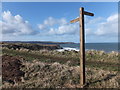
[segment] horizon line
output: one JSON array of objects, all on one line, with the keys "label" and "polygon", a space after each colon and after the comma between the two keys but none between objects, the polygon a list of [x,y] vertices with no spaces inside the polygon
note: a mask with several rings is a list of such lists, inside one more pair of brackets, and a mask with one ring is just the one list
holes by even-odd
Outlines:
[{"label": "horizon line", "polygon": [[[53,42],[54,43],[55,42],[62,43],[66,42],[71,43],[81,43],[79,42],[75,42],[63,41],[28,41],[30,40],[26,41],[27,40],[23,41],[18,41],[20,40],[16,41],[10,41],[4,40],[6,41],[0,41],[1,42]],[[120,43],[118,42],[85,42],[88,43]]]}]

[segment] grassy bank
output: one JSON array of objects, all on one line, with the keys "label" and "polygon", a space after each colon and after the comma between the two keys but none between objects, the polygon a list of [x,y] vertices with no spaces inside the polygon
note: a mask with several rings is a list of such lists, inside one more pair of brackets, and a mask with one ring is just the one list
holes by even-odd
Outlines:
[{"label": "grassy bank", "polygon": [[[76,51],[65,51],[61,52],[54,50],[41,50],[21,49],[9,49],[5,47],[3,47],[2,50],[2,55],[7,55],[14,58],[15,57],[21,60],[24,67],[21,67],[21,70],[26,73],[25,74],[22,78],[21,76],[22,81],[18,83],[15,83],[14,85],[8,82],[4,81],[3,86],[3,88],[80,88],[79,82],[80,80],[80,66],[79,68],[80,62],[80,53]],[[120,73],[118,72],[119,67],[119,63],[120,53],[116,52],[113,52],[107,53],[103,51],[102,51],[88,50],[90,51],[86,51],[86,88],[120,88]]]},{"label": "grassy bank", "polygon": [[[4,83],[3,86],[3,88],[36,88],[80,88],[79,82],[80,78],[79,76],[80,72],[80,67],[78,66],[69,66],[65,64],[61,64],[56,62],[54,63],[49,64],[34,60],[35,61],[30,62],[26,61],[23,61],[23,65],[25,66],[20,69],[25,72],[25,76],[23,78],[22,76],[22,81],[13,85],[13,84],[8,83]],[[116,71],[109,71],[107,70],[86,68],[86,88],[119,88],[120,84],[119,80],[120,76]]]},{"label": "grassy bank", "polygon": [[[29,61],[37,60],[42,62],[49,63],[58,62],[62,64],[65,64],[66,63],[72,66],[77,66],[81,63],[78,62],[80,61],[79,52],[73,51],[66,51],[62,52],[54,51],[43,50],[39,51],[35,51],[31,50],[32,51],[28,51],[22,50],[24,51],[17,50],[7,49],[3,49],[3,54],[6,54],[14,56],[20,56],[24,58]],[[87,51],[86,54],[86,67],[97,68],[105,69],[107,70],[111,70],[118,71],[118,67],[119,59],[118,61],[119,56],[117,52],[106,53],[102,51]]]}]

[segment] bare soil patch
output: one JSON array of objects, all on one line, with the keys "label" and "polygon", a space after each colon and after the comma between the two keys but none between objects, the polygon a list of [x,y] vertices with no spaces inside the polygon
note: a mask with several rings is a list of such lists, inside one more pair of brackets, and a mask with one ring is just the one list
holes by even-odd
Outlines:
[{"label": "bare soil patch", "polygon": [[20,58],[6,55],[3,55],[2,58],[2,78],[3,82],[6,81],[7,82],[15,84],[13,83],[21,81],[21,77],[24,76],[25,73],[24,72],[20,70],[21,65],[22,67],[22,61],[21,63]]}]

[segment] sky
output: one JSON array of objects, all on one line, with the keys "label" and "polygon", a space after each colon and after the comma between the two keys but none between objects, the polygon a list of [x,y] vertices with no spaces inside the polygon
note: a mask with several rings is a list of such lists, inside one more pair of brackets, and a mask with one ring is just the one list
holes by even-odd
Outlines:
[{"label": "sky", "polygon": [[80,29],[79,26],[79,22],[78,22],[71,24],[70,21],[78,17],[80,12],[79,9],[80,7],[84,7],[85,11],[91,12],[94,13],[94,17],[89,16],[85,16],[85,42],[89,43],[96,42],[117,42],[118,40],[118,3],[116,2],[3,2],[2,5],[2,19],[0,19],[0,25],[2,25],[2,41],[46,41],[65,42],[77,42],[77,44],[80,40],[79,36],[80,37],[79,33]]}]

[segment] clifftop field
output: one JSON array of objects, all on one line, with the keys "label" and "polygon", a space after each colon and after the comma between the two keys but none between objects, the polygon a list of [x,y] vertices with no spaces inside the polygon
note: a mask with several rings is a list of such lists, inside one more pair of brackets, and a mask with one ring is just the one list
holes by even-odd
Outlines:
[{"label": "clifftop field", "polygon": [[[5,88],[80,88],[79,84],[80,80],[80,66],[79,68],[80,62],[80,55],[78,51],[73,51],[75,50],[69,51],[66,50],[61,52],[56,50],[57,49],[63,48],[58,45],[45,45],[31,44],[27,44],[15,43],[17,44],[11,43],[1,43],[3,47],[2,48],[2,63],[3,63],[2,67],[4,70],[2,71],[3,75],[2,77],[3,81],[2,80],[3,84],[2,87]],[[118,58],[120,57],[118,52],[113,51],[109,53],[103,52],[105,51],[87,50],[89,51],[86,51],[86,88],[120,88],[120,77],[119,70],[118,65],[119,67],[119,62]]]}]

